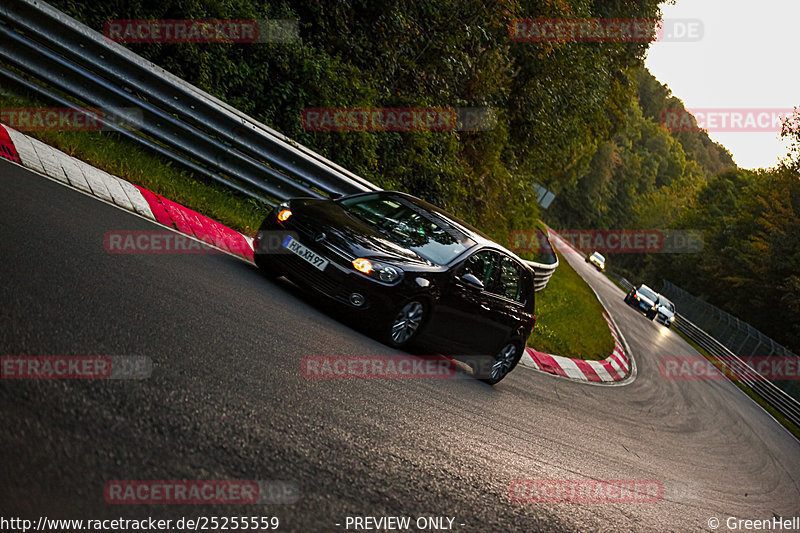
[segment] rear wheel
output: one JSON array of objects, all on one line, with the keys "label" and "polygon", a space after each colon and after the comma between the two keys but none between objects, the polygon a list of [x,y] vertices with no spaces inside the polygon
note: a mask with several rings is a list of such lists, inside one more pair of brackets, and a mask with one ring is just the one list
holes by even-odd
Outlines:
[{"label": "rear wheel", "polygon": [[479,376],[481,380],[491,385],[495,385],[508,375],[517,365],[521,357],[523,351],[522,344],[518,341],[508,341],[500,350],[491,363],[487,376]]}]

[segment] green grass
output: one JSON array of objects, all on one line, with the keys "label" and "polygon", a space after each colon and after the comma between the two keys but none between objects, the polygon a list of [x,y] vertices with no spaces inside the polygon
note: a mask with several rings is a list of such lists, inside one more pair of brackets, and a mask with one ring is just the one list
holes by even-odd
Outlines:
[{"label": "green grass", "polygon": [[553,354],[588,360],[601,360],[609,356],[614,349],[614,341],[603,315],[604,309],[587,283],[579,276],[562,255],[558,253],[559,265],[544,290],[536,293],[536,306],[537,322],[527,344],[539,351]]},{"label": "green grass", "polygon": [[[740,381],[736,380],[730,380],[769,413],[791,433],[800,441],[800,427],[796,426],[793,422],[785,418],[780,412],[775,409],[752,390]],[[704,349],[684,334],[675,328],[671,328],[677,333],[699,353],[705,357],[719,368],[724,373],[723,365],[716,358],[712,356]]]},{"label": "green grass", "polygon": [[[270,208],[258,201],[240,196],[221,186],[201,181],[185,170],[173,167],[170,161],[152,153],[143,147],[112,132],[100,131],[25,131],[24,133],[94,166],[181,204],[245,234],[253,236]],[[0,89],[0,108],[29,107],[48,107],[39,101]]]}]

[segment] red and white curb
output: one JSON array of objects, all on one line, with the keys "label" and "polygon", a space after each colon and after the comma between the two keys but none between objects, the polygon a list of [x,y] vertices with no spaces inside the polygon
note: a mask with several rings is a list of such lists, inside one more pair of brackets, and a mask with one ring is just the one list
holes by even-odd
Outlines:
[{"label": "red and white curb", "polygon": [[[599,361],[590,361],[543,353],[527,347],[520,361],[521,365],[541,371],[579,381],[598,383],[620,382],[635,374],[636,370],[635,364],[629,356],[625,346],[627,346],[613,321],[607,314],[603,314],[614,340],[614,348],[611,354],[606,359]],[[549,229],[548,233],[551,240],[562,254],[579,253],[557,234]],[[594,289],[590,287],[602,305],[600,297]]]},{"label": "red and white curb", "polygon": [[613,323],[607,315],[603,313],[613,337],[615,345],[614,350],[608,358],[600,361],[588,361],[543,353],[531,348],[527,348],[521,359],[519,364],[528,367],[545,372],[581,381],[595,382],[599,383],[621,381],[630,375],[632,366]]},{"label": "red and white curb", "polygon": [[251,261],[253,257],[252,239],[207,217],[143,188],[116,177],[0,123],[0,156],[50,177],[65,184],[171,228],[221,250]]}]

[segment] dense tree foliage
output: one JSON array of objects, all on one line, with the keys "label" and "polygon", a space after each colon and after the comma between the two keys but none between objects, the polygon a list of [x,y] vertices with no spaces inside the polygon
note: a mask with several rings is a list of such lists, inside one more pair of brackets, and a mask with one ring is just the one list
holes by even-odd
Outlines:
[{"label": "dense tree foliage", "polygon": [[783,133],[792,143],[791,153],[777,168],[754,171],[736,168],[728,151],[711,141],[705,132],[668,132],[660,123],[661,112],[666,109],[683,109],[683,104],[647,72],[643,70],[638,77],[638,101],[633,104],[626,127],[596,150],[588,169],[575,186],[566,188],[546,214],[556,225],[573,228],[673,228],[703,232],[704,246],[701,253],[614,255],[610,262],[612,268],[636,280],[644,280],[657,287],[666,279],[745,320],[795,351],[800,351],[800,204],[800,115],[786,122]]},{"label": "dense tree foliage", "polygon": [[704,131],[670,132],[662,123],[661,115],[664,110],[685,110],[683,103],[672,95],[668,88],[660,83],[645,69],[639,69],[636,74],[637,98],[630,102],[623,127],[619,128],[614,136],[597,147],[583,173],[573,182],[563,184],[555,201],[547,213],[547,220],[561,228],[624,228],[628,227],[661,228],[672,227],[681,211],[707,181],[717,173],[736,166],[726,148],[713,142]]}]

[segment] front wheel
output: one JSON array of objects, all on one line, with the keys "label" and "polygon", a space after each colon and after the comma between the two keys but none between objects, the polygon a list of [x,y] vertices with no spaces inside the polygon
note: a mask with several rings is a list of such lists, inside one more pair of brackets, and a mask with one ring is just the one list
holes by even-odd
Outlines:
[{"label": "front wheel", "polygon": [[395,348],[400,348],[409,344],[418,334],[422,328],[423,322],[426,317],[426,308],[424,304],[418,300],[411,300],[402,306],[390,322],[384,337],[386,343]]},{"label": "front wheel", "polygon": [[481,380],[491,385],[497,384],[509,374],[516,366],[521,358],[523,350],[522,345],[516,341],[510,341],[500,350],[493,360],[487,377],[480,376]]}]

